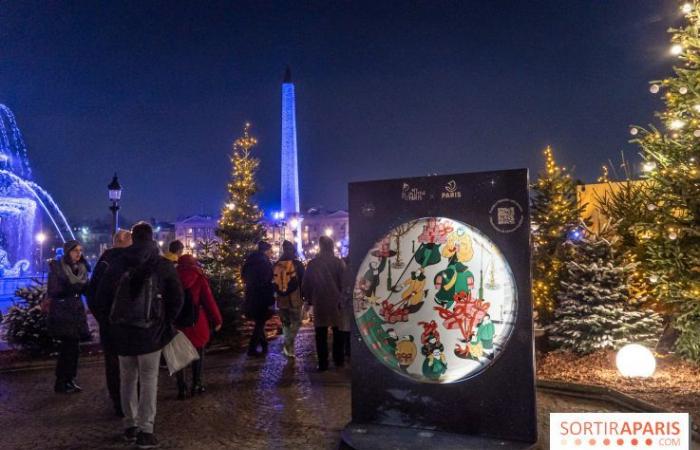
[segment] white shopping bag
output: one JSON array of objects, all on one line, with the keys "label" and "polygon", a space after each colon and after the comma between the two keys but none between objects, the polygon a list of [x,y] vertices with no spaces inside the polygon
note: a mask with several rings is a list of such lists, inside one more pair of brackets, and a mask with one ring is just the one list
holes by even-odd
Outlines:
[{"label": "white shopping bag", "polygon": [[186,367],[193,361],[199,359],[199,356],[197,351],[190,341],[182,332],[178,331],[175,337],[164,347],[162,351],[168,367],[169,373],[172,377],[173,374]]}]

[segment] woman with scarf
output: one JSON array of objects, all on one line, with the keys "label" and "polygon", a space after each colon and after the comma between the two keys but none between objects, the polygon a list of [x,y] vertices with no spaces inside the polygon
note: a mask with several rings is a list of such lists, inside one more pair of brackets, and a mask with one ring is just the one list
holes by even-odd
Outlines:
[{"label": "woman with scarf", "polygon": [[47,291],[47,295],[50,300],[50,307],[47,320],[48,331],[52,336],[60,341],[58,358],[56,368],[56,380],[54,390],[58,393],[75,393],[82,390],[76,383],[77,368],[79,355],[79,342],[90,338],[85,309],[83,304],[82,297],[88,285],[88,278],[89,266],[82,254],[82,246],[77,240],[70,240],[64,244],[63,249],[64,253],[62,259],[55,259],[50,262]]}]

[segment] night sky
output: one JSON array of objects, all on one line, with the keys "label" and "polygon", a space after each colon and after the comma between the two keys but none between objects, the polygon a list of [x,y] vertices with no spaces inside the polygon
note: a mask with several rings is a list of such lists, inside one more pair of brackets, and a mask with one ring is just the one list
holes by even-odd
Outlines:
[{"label": "night sky", "polygon": [[116,169],[124,188],[122,212],[131,219],[150,218],[169,219],[196,213],[217,214],[226,192],[231,144],[249,119],[259,140],[261,203],[267,209],[279,208],[280,85],[286,63],[291,66],[297,97],[297,120],[302,207],[346,208],[348,181],[523,167],[536,171],[542,165],[541,148],[550,143],[560,163],[574,167],[577,177],[593,182],[607,158],[619,161],[620,149],[635,158],[636,148],[628,144],[628,124],[648,124],[662,103],[648,92],[648,82],[668,75],[672,64],[666,30],[679,22],[678,3],[672,0],[340,2],[138,2],[43,2],[17,1],[0,3],[0,100],[14,111],[27,143],[36,181],[52,193],[72,221],[108,216],[106,186]]}]

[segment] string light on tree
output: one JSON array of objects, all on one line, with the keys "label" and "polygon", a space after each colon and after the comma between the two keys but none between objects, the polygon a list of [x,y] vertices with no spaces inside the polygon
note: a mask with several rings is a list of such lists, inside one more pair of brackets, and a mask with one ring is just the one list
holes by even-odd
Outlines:
[{"label": "string light on tree", "polygon": [[559,287],[559,279],[563,270],[562,254],[560,255],[561,244],[567,239],[567,234],[579,225],[580,208],[577,201],[575,183],[565,169],[557,165],[551,147],[547,146],[544,151],[545,166],[533,186],[532,215],[533,259],[533,297],[539,320],[545,324],[549,321],[556,305],[556,300],[553,295]]},{"label": "string light on tree", "polygon": [[676,354],[700,363],[700,303],[695,293],[700,291],[700,246],[697,241],[700,234],[700,184],[698,180],[698,168],[692,161],[700,157],[700,92],[696,89],[700,82],[700,17],[697,13],[700,0],[695,0],[679,5],[685,20],[671,31],[671,54],[681,58],[669,77],[651,84],[650,92],[659,92],[661,85],[664,89],[663,106],[657,115],[669,130],[665,134],[658,128],[640,129],[631,141],[639,145],[642,157],[647,198],[653,201],[654,207],[648,204],[650,218],[637,224],[636,234],[644,243],[640,260],[651,284],[651,296],[658,300],[670,314],[675,316],[674,327],[680,334],[675,347]]},{"label": "string light on tree", "polygon": [[251,155],[251,151],[259,141],[250,133],[251,123],[245,123],[243,135],[235,140],[233,144],[233,151],[230,159],[232,164],[232,177],[228,185],[228,197],[221,211],[221,217],[217,234],[222,240],[220,247],[220,262],[224,270],[233,277],[236,289],[242,289],[242,281],[240,275],[240,270],[245,258],[250,252],[255,250],[257,242],[264,238],[264,230],[261,220],[264,214],[255,203],[253,198],[257,191],[257,184],[255,180],[255,174],[259,165],[259,160]]}]

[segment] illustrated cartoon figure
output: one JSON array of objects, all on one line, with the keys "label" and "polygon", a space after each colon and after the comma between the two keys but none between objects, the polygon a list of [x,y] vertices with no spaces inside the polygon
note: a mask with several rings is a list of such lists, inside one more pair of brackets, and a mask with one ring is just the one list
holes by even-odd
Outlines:
[{"label": "illustrated cartoon figure", "polygon": [[426,377],[434,380],[438,380],[447,370],[447,364],[445,356],[443,350],[439,348],[435,348],[426,360],[427,366],[427,372],[426,370],[425,363],[423,372]]},{"label": "illustrated cartoon figure", "polygon": [[392,353],[395,353],[396,349],[397,343],[399,340],[398,336],[396,332],[393,328],[391,328],[387,330],[387,334],[388,336],[386,341]]},{"label": "illustrated cartoon figure", "polygon": [[425,357],[422,367],[422,372],[425,377],[433,380],[437,380],[447,371],[447,364],[444,352],[444,346],[440,341],[440,335],[437,329],[437,324],[434,320],[429,322],[418,322],[418,324],[423,326],[424,330],[421,336],[421,341],[422,345],[421,352]]},{"label": "illustrated cartoon figure", "polygon": [[485,314],[482,320],[477,327],[476,335],[482,344],[485,350],[493,350],[493,341],[495,334],[495,327],[491,319],[489,314]]},{"label": "illustrated cartoon figure", "polygon": [[427,296],[428,291],[425,287],[426,282],[426,278],[421,267],[416,275],[415,271],[411,272],[411,278],[404,281],[403,284],[405,288],[401,295],[402,299],[407,305],[408,312],[412,314],[418,311],[423,306],[425,297]]},{"label": "illustrated cartoon figure", "polygon": [[399,368],[404,371],[407,371],[408,367],[414,362],[417,355],[417,349],[412,335],[405,335],[407,336],[402,336],[396,345],[395,354],[399,364]]},{"label": "illustrated cartoon figure", "polygon": [[481,342],[476,334],[472,334],[471,339],[467,346],[468,348],[468,359],[479,360],[484,354],[484,350]]},{"label": "illustrated cartoon figure", "polygon": [[423,226],[423,230],[417,239],[421,244],[414,254],[414,258],[418,264],[420,264],[422,268],[439,263],[441,259],[440,250],[440,245],[447,241],[447,235],[454,230],[452,227],[439,222],[436,218],[429,218],[427,224]]},{"label": "illustrated cartoon figure", "polygon": [[459,293],[468,293],[471,297],[471,290],[474,286],[474,277],[472,273],[464,263],[472,259],[474,252],[473,253],[472,241],[465,229],[461,228],[448,236],[447,242],[441,254],[449,259],[447,268],[439,272],[434,278],[434,284],[437,291],[435,295],[435,302],[441,306],[448,309],[452,307],[455,295]]},{"label": "illustrated cartoon figure", "polygon": [[363,276],[362,281],[360,286],[364,294],[372,303],[376,303],[376,292],[377,288],[380,284],[380,276],[387,266],[387,259],[395,255],[395,251],[390,249],[389,239],[384,239],[379,243],[379,247],[371,252],[371,255],[377,258],[377,261],[370,262],[368,268]]}]

